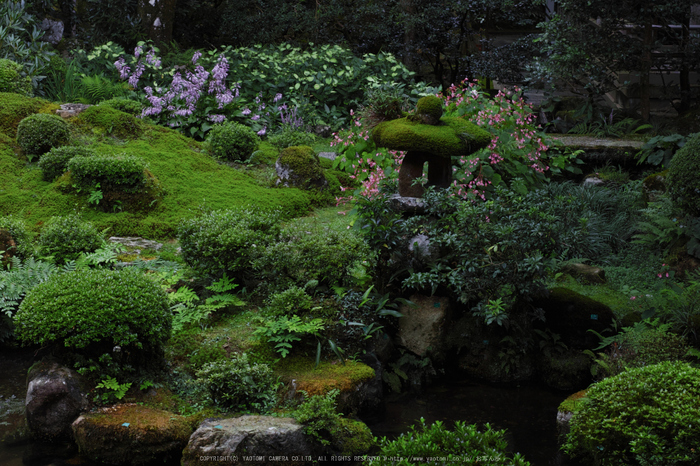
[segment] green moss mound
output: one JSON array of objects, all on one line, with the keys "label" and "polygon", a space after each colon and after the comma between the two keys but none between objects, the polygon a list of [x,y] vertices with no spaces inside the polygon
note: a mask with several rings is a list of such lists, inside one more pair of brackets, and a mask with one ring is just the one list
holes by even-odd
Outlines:
[{"label": "green moss mound", "polygon": [[408,117],[381,123],[372,131],[372,137],[377,147],[384,147],[394,150],[402,150],[428,153],[437,156],[449,158],[468,154],[487,146],[491,140],[491,134],[475,125],[461,118],[444,117],[440,119],[438,125],[428,125],[412,121]]},{"label": "green moss mound", "polygon": [[105,132],[105,133],[116,136],[120,138],[132,138],[138,136],[141,131],[141,124],[133,115],[119,110],[109,105],[101,104],[97,106],[91,106],[79,114],[78,118],[79,122],[84,123]]},{"label": "green moss mound", "polygon": [[170,336],[172,316],[166,294],[155,282],[138,271],[126,270],[84,269],[53,276],[35,287],[27,294],[15,316],[15,331],[18,339],[25,344],[54,345],[56,349],[66,351],[68,360],[76,360],[87,370],[100,369],[111,375],[117,369],[146,367],[158,361],[162,354],[161,347]]},{"label": "green moss mound", "polygon": [[598,464],[604,466],[615,466],[625,464],[642,464],[639,459],[654,458],[654,464],[675,465],[692,465],[700,463],[700,451],[697,447],[697,440],[700,436],[700,369],[683,362],[665,362],[658,364],[629,370],[594,384],[587,392],[588,401],[582,404],[571,420],[571,430],[563,447],[564,451],[577,458],[584,460],[584,464]]},{"label": "green moss mound", "polygon": [[0,92],[4,92],[15,93],[27,96],[32,96],[32,85],[30,77],[21,77],[22,66],[15,62],[8,59],[0,59]]},{"label": "green moss mound", "polygon": [[16,138],[18,144],[30,160],[36,155],[41,155],[47,152],[51,149],[68,143],[70,136],[70,132],[68,124],[60,117],[56,115],[44,114],[34,114],[23,119],[18,125]]},{"label": "green moss mound", "polygon": [[[169,128],[146,125],[143,133],[138,139],[127,139],[116,144],[112,138],[92,135],[82,136],[98,154],[115,155],[126,153],[138,157],[146,162],[148,169],[159,182],[164,193],[155,204],[144,210],[102,210],[102,201],[97,208],[87,202],[86,192],[76,193],[69,176],[61,176],[53,182],[45,181],[41,170],[18,159],[11,141],[0,139],[0,188],[3,194],[3,201],[0,205],[0,215],[13,214],[24,220],[31,231],[38,231],[48,218],[75,212],[76,207],[83,208],[83,218],[92,222],[100,231],[109,228],[109,234],[117,236],[140,236],[151,239],[175,238],[179,224],[201,212],[254,205],[264,210],[280,210],[290,217],[303,215],[310,209],[311,197],[309,193],[296,188],[269,188],[269,183],[261,184],[247,174],[215,161],[203,151],[201,144]],[[76,140],[72,143],[76,145],[83,141]]]},{"label": "green moss mound", "polygon": [[122,98],[114,98],[100,102],[99,106],[103,107],[106,106],[134,116],[138,116],[142,114],[143,106],[140,102],[128,99]]},{"label": "green moss mound", "polygon": [[700,216],[700,179],[697,175],[700,170],[700,133],[697,133],[687,141],[683,147],[679,149],[671,161],[668,171],[667,184],[669,192],[674,202],[690,215],[696,216]]},{"label": "green moss mound", "polygon": [[0,92],[0,131],[8,135],[13,136],[16,134],[17,128],[21,120],[33,114],[38,112],[51,103],[39,98],[33,98],[14,93]]}]

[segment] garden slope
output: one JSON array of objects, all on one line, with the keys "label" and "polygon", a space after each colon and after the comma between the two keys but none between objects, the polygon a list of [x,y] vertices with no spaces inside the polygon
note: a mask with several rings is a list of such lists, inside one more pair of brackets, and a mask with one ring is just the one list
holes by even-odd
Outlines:
[{"label": "garden slope", "polygon": [[88,204],[84,193],[78,194],[69,186],[60,187],[60,179],[51,183],[42,180],[41,170],[35,164],[27,164],[18,157],[14,140],[0,132],[0,215],[15,214],[23,218],[32,229],[39,230],[44,222],[54,215],[63,215],[82,210],[84,219],[94,222],[99,229],[109,228],[108,234],[140,236],[151,238],[165,238],[174,236],[181,219],[192,217],[203,210],[222,209],[233,206],[252,205],[264,209],[280,209],[290,216],[302,215],[308,211],[310,202],[306,192],[292,188],[267,188],[259,185],[250,177],[228,166],[219,164],[200,149],[199,143],[167,128],[147,125],[140,138],[124,141],[106,137],[90,146],[102,154],[125,153],[143,158],[147,162],[149,170],[159,179],[165,191],[165,197],[148,213],[117,212],[113,213],[100,212]]}]

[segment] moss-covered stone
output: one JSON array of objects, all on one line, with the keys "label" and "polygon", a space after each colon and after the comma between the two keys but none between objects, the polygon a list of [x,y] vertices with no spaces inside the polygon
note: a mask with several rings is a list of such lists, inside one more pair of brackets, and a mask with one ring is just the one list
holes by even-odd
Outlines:
[{"label": "moss-covered stone", "polygon": [[425,96],[418,100],[416,108],[416,114],[411,119],[427,124],[434,125],[438,123],[443,113],[443,103],[441,99],[436,96],[432,95],[430,96]]},{"label": "moss-covered stone", "polygon": [[336,449],[341,456],[358,456],[367,454],[374,443],[372,433],[365,423],[347,418],[339,418],[337,428],[333,433],[332,446]]},{"label": "moss-covered stone", "polygon": [[586,400],[587,389],[584,389],[573,394],[567,397],[558,407],[558,411],[572,413],[578,411],[582,405]]},{"label": "moss-covered stone", "polygon": [[652,174],[646,177],[643,181],[643,198],[645,203],[647,203],[654,200],[657,193],[665,193],[667,190],[667,185],[668,169],[661,172]]},{"label": "moss-covered stone", "polygon": [[306,189],[315,187],[318,188],[325,186],[327,182],[323,174],[323,169],[321,168],[319,158],[311,147],[307,146],[291,146],[281,151],[276,163],[278,178],[277,183],[286,186],[291,186]]},{"label": "moss-covered stone", "polygon": [[141,126],[139,121],[132,115],[116,109],[108,105],[90,106],[78,115],[78,122],[89,125],[106,133],[122,138],[130,138],[137,137],[141,132]]},{"label": "moss-covered stone", "polygon": [[469,154],[488,145],[491,140],[491,134],[475,125],[461,118],[444,117],[440,119],[438,125],[428,125],[411,121],[408,117],[381,123],[372,131],[372,137],[377,146],[395,150],[423,152],[440,157],[449,158]]},{"label": "moss-covered stone", "polygon": [[137,465],[150,463],[156,460],[163,461],[178,458],[195,428],[187,418],[170,412],[146,407],[134,404],[121,404],[101,409],[98,413],[84,414],[74,421],[72,427],[73,435],[82,456],[91,460],[114,464]]},{"label": "moss-covered stone", "polygon": [[554,333],[559,334],[563,343],[570,348],[579,349],[594,349],[598,344],[598,338],[587,330],[592,329],[599,333],[611,327],[615,317],[612,310],[606,305],[569,289],[560,287],[549,289],[549,296],[536,301],[533,306],[543,308],[546,322],[542,324]]}]

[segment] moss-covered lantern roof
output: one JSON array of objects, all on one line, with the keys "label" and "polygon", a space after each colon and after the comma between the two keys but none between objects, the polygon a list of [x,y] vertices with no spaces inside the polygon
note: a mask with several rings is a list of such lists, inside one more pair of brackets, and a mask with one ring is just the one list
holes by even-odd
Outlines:
[{"label": "moss-covered lantern roof", "polygon": [[413,121],[410,117],[384,122],[375,127],[372,133],[372,138],[377,146],[394,150],[422,152],[446,158],[470,154],[488,145],[491,140],[491,134],[472,123],[457,117],[442,117],[436,125],[425,124],[419,121]]}]

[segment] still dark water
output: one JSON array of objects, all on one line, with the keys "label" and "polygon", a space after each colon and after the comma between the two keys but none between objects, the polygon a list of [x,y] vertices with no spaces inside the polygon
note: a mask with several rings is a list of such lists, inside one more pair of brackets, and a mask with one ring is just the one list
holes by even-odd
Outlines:
[{"label": "still dark water", "polygon": [[512,452],[519,452],[534,466],[559,466],[556,421],[557,407],[568,394],[532,384],[509,387],[500,387],[468,380],[443,379],[432,385],[421,396],[407,397],[386,403],[386,412],[374,418],[363,419],[371,429],[375,436],[394,438],[404,432],[422,416],[428,425],[438,420],[450,428],[456,420],[482,425],[488,422],[495,430],[508,429],[507,440]]},{"label": "still dark water", "polygon": [[[480,424],[490,423],[495,429],[508,429],[507,440],[513,452],[520,452],[534,466],[553,466],[561,464],[557,461],[556,422],[557,406],[568,394],[550,390],[534,385],[524,385],[517,387],[497,387],[472,381],[443,379],[433,384],[420,396],[406,396],[396,400],[386,402],[386,411],[372,418],[363,419],[377,437],[385,436],[393,438],[404,432],[422,416],[429,424],[437,420],[444,422],[448,428],[457,420]],[[13,351],[3,351],[0,355],[0,438],[23,417],[24,398],[26,393],[26,373],[32,362],[32,353]],[[76,457],[76,450],[67,445],[50,446],[33,443],[8,446],[0,441],[0,466],[92,465]]]}]

